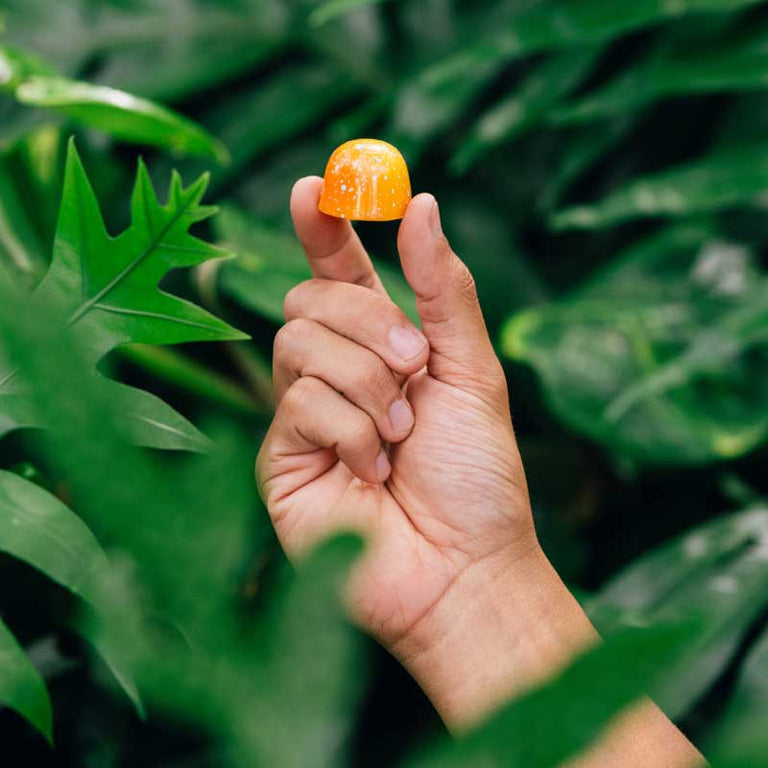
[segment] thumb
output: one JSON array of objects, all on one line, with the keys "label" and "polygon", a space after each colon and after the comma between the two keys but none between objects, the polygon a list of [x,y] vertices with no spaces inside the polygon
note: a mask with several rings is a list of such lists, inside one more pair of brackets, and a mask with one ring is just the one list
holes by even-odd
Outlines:
[{"label": "thumb", "polygon": [[398,232],[398,248],[405,277],[415,293],[423,331],[430,344],[430,354],[427,365],[429,374],[439,380],[495,401],[501,394],[506,403],[506,389],[503,373],[487,331],[478,300],[474,280],[469,270],[452,250],[442,230],[438,205],[432,194],[418,194],[410,203]]}]

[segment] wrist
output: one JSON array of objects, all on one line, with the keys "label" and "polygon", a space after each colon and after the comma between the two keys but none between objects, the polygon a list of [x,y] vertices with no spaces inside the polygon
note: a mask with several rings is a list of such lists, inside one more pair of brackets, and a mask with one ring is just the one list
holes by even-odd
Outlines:
[{"label": "wrist", "polygon": [[555,674],[575,656],[597,641],[598,636],[582,609],[560,579],[536,542],[524,557],[505,552],[476,563],[461,574],[439,602],[392,650],[426,692],[450,727],[460,729],[477,721],[494,708]]}]

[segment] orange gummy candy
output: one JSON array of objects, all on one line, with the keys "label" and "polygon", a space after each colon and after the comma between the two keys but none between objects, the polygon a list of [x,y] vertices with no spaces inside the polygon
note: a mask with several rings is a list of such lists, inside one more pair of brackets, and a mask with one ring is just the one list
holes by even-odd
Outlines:
[{"label": "orange gummy candy", "polygon": [[403,218],[411,197],[410,180],[405,160],[399,151],[389,143],[375,139],[358,139],[344,143],[333,152],[326,167],[318,208],[322,212],[335,217],[369,221],[385,221]]}]

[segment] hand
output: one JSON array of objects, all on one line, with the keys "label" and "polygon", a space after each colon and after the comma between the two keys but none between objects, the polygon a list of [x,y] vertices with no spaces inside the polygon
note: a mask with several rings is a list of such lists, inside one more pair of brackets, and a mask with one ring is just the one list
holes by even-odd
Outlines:
[{"label": "hand", "polygon": [[[315,278],[294,288],[285,299],[286,323],[274,342],[274,383],[278,409],[257,460],[257,478],[278,535],[289,556],[296,557],[323,537],[339,529],[358,529],[368,538],[368,549],[350,581],[349,598],[355,618],[405,664],[451,726],[463,727],[482,716],[489,708],[557,671],[598,637],[585,615],[553,570],[536,540],[523,468],[512,429],[505,379],[484,325],[472,277],[443,236],[437,203],[430,194],[417,195],[411,202],[399,229],[398,246],[403,272],[415,294],[423,333],[390,301],[350,222],[329,217],[316,210],[322,179],[313,176],[296,182],[290,203],[295,226]],[[699,764],[700,756],[656,707],[648,702],[631,711],[578,766],[686,766]]]},{"label": "hand", "polygon": [[388,297],[350,223],[317,212],[320,178],[305,178],[296,184],[290,203],[295,225],[315,277],[293,289],[285,299],[286,322],[275,341],[274,376],[277,414],[258,458],[258,477],[278,534],[288,554],[295,554],[335,529],[354,528],[368,535],[370,552],[356,575],[352,597],[355,613],[365,628],[391,647],[410,635],[467,572],[495,559],[509,563],[528,558],[537,549],[524,475],[511,424],[504,375],[487,334],[470,272],[451,250],[441,230],[438,208],[433,196],[422,194],[413,199],[399,229],[398,246],[405,275],[416,295],[423,335]]}]

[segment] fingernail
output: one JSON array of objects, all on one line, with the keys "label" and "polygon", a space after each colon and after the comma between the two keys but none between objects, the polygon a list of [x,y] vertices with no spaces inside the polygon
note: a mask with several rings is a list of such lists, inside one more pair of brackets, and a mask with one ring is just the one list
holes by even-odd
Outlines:
[{"label": "fingernail", "polygon": [[438,203],[435,199],[430,215],[430,223],[433,233],[436,238],[443,238],[443,232],[441,224],[441,220]]},{"label": "fingernail", "polygon": [[384,450],[382,448],[376,460],[376,474],[380,481],[386,480],[389,475],[391,470],[391,466]]},{"label": "fingernail", "polygon": [[427,342],[424,336],[416,329],[412,327],[400,326],[391,329],[388,334],[391,347],[398,356],[405,361],[409,360],[418,356],[426,346]]},{"label": "fingernail", "polygon": [[392,430],[396,434],[400,434],[408,432],[414,424],[414,415],[408,403],[403,399],[398,399],[389,407],[388,415]]}]

